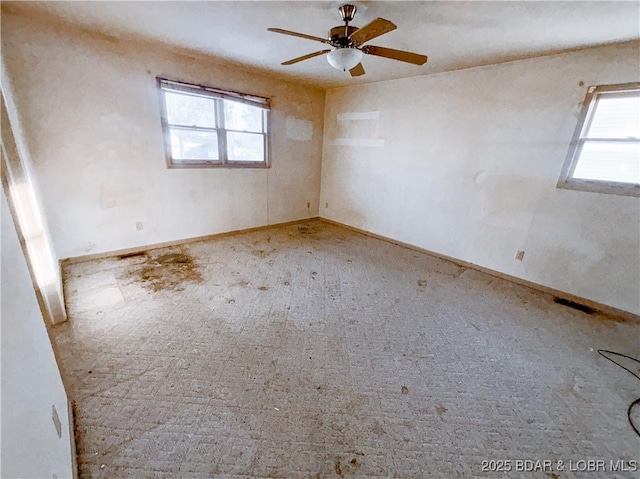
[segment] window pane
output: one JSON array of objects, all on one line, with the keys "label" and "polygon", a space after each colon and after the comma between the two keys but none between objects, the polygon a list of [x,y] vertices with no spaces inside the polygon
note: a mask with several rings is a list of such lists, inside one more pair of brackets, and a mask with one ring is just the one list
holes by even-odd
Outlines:
[{"label": "window pane", "polygon": [[180,93],[164,91],[167,114],[167,120],[169,124],[176,125],[205,127],[212,128],[216,128],[215,99],[211,98]]},{"label": "window pane", "polygon": [[198,131],[172,128],[170,132],[172,155],[173,159],[181,160],[219,160],[218,147],[218,139],[217,132],[213,131]]},{"label": "window pane", "polygon": [[593,116],[593,120],[586,136],[588,138],[640,138],[640,97],[612,97],[608,98],[604,95],[599,97],[596,109]]},{"label": "window pane", "polygon": [[585,141],[580,156],[572,177],[578,179],[597,180],[633,184],[640,184],[640,142],[604,142]]},{"label": "window pane", "polygon": [[227,129],[245,131],[258,132],[262,133],[263,131],[262,121],[263,109],[237,102],[226,100],[224,100],[224,110],[225,128]]},{"label": "window pane", "polygon": [[229,161],[244,162],[265,162],[264,147],[264,135],[258,134],[231,132],[227,132],[227,143],[228,157]]}]

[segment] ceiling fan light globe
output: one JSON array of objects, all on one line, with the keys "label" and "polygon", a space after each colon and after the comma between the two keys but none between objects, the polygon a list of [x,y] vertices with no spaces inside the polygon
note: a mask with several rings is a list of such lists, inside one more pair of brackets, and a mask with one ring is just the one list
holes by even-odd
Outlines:
[{"label": "ceiling fan light globe", "polygon": [[362,51],[355,48],[338,48],[328,53],[327,58],[328,62],[333,68],[344,71],[347,71],[353,68],[360,63],[363,55]]}]

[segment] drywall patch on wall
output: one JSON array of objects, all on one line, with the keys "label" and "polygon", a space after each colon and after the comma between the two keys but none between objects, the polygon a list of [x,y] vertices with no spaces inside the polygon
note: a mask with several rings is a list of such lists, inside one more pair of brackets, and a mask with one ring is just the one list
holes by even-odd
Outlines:
[{"label": "drywall patch on wall", "polygon": [[337,122],[336,138],[343,138],[376,139],[378,136],[378,125],[380,116],[379,111],[370,111],[366,112],[347,112],[339,113],[336,118]]},{"label": "drywall patch on wall", "polygon": [[342,146],[365,147],[384,147],[385,143],[385,139],[373,139],[351,138],[337,138],[333,140],[330,140],[329,144],[333,146]]},{"label": "drywall patch on wall", "polygon": [[380,116],[379,111],[365,111],[363,112],[344,112],[336,115],[336,137],[328,142],[330,146],[374,147],[384,147],[385,143],[384,139],[378,138],[378,124]]},{"label": "drywall patch on wall", "polygon": [[379,117],[379,111],[369,111],[367,112],[349,112],[341,113],[337,115],[337,121],[340,122],[362,120],[373,120],[378,121]]},{"label": "drywall patch on wall", "polygon": [[141,189],[135,189],[133,188],[127,189],[120,187],[110,185],[106,183],[102,183],[100,189],[100,201],[102,209],[107,209],[119,207],[128,207],[139,204],[142,200],[144,196],[144,191]]},{"label": "drywall patch on wall", "polygon": [[480,171],[474,176],[473,180],[476,185],[481,185],[485,183],[489,177],[489,174],[485,171]]},{"label": "drywall patch on wall", "polygon": [[289,116],[288,116],[285,123],[286,135],[287,138],[295,141],[311,141],[313,138],[313,123],[309,121]]}]

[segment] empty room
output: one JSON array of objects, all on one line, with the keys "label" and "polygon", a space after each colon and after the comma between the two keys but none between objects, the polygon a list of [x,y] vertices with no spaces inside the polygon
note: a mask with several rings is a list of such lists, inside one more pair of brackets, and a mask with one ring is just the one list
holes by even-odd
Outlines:
[{"label": "empty room", "polygon": [[353,478],[637,478],[640,473],[640,4],[636,1],[344,1],[1,1],[1,141],[2,195],[0,476],[7,479],[120,478],[348,479]]}]

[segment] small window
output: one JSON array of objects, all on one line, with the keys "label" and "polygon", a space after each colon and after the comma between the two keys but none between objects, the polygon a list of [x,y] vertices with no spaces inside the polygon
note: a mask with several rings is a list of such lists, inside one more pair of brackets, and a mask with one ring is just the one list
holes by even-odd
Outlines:
[{"label": "small window", "polygon": [[167,161],[169,167],[268,167],[268,122],[269,100],[264,98],[158,78],[162,123]]},{"label": "small window", "polygon": [[640,83],[589,87],[558,186],[578,190],[634,196],[640,196]]}]

